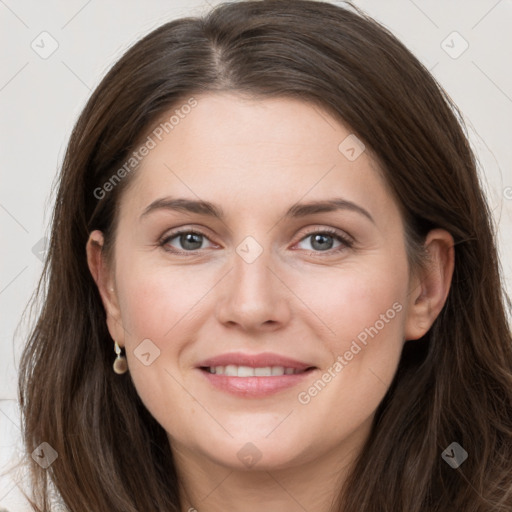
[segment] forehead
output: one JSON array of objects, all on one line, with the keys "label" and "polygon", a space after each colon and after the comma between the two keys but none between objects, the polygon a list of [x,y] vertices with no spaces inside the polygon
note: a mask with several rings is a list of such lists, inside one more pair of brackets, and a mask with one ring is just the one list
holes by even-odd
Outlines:
[{"label": "forehead", "polygon": [[338,192],[351,195],[351,200],[361,201],[371,193],[376,201],[386,196],[385,184],[378,167],[369,152],[349,129],[318,106],[291,98],[277,98],[251,99],[227,93],[194,96],[195,107],[180,109],[179,103],[157,121],[148,136],[152,147],[135,173],[133,185],[134,193],[128,199],[133,207],[140,210],[158,195],[162,195],[166,192],[230,203],[242,208],[250,196],[260,204],[293,203],[304,197],[311,200]]}]

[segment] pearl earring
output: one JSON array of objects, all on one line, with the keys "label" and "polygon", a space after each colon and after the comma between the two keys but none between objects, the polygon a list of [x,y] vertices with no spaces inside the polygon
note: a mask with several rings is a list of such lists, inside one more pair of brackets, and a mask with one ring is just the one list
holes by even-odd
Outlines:
[{"label": "pearl earring", "polygon": [[117,343],[116,341],[114,349],[117,356],[113,364],[113,369],[116,374],[123,374],[127,372],[128,368],[127,361],[125,356],[121,355],[121,349]]}]

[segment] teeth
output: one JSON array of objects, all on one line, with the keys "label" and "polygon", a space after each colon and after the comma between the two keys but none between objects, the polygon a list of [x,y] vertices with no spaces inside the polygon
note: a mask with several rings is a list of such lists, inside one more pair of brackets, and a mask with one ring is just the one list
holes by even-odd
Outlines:
[{"label": "teeth", "polygon": [[271,376],[272,374],[272,368],[270,367],[263,367],[259,368],[254,368],[254,375],[257,376]]},{"label": "teeth", "polygon": [[231,376],[244,377],[277,376],[297,374],[302,372],[293,368],[286,368],[282,366],[264,367],[258,367],[256,368],[245,366],[228,365],[226,366],[207,367],[207,371],[213,374]]},{"label": "teeth", "polygon": [[238,367],[234,365],[227,365],[224,370],[224,374],[227,376],[238,376]]},{"label": "teeth", "polygon": [[255,375],[255,369],[251,367],[245,366],[239,366],[238,368],[238,372],[237,376],[240,377],[251,377]]}]

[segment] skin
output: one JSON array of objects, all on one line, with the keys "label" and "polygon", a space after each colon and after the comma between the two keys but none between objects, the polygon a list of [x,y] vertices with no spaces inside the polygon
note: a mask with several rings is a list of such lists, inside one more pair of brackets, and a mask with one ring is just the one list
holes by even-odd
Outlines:
[{"label": "skin", "polygon": [[[445,230],[433,230],[424,242],[431,259],[426,272],[410,272],[405,248],[404,228],[399,209],[368,150],[351,162],[337,147],[352,132],[319,108],[293,99],[246,99],[229,93],[195,96],[199,104],[145,157],[121,199],[113,262],[102,254],[103,237],[100,231],[91,232],[87,247],[88,262],[102,297],[112,338],[125,347],[130,375],[143,402],[167,432],[183,484],[184,512],[193,506],[199,511],[327,511],[347,472],[368,437],[372,419],[393,378],[405,340],[416,340],[427,332],[446,301],[453,270],[453,239]],[[213,388],[195,367],[203,359],[231,351],[254,353],[270,351],[306,362],[318,368],[300,385],[263,398],[236,397]],[[397,303],[402,308],[332,380],[306,404],[298,402],[298,393],[308,390],[350,347],[353,340]],[[226,216],[222,221],[208,216],[161,209],[140,217],[151,201],[166,196],[206,200],[222,207]],[[365,209],[373,218],[348,210],[311,214],[304,218],[284,219],[284,213],[292,204],[333,198],[339,196]],[[187,250],[176,236],[162,248],[158,242],[178,226],[204,232],[200,250]],[[150,339],[161,353],[149,366],[143,365],[134,352],[143,339]],[[247,236],[253,236],[263,252],[249,264],[235,250]],[[323,246],[314,243],[313,229],[332,228],[353,240],[352,247],[328,236]],[[238,451],[250,441],[262,458],[250,468],[236,456]]]}]

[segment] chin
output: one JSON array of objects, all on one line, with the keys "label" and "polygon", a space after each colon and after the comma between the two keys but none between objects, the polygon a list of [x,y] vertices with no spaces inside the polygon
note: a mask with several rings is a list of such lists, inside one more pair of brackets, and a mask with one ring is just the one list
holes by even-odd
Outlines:
[{"label": "chin", "polygon": [[245,441],[245,442],[232,441],[226,444],[225,449],[221,450],[218,444],[214,453],[210,446],[208,456],[217,464],[239,471],[273,471],[292,467],[299,463],[300,456],[297,450],[297,445],[294,447],[283,447],[278,443]]},{"label": "chin", "polygon": [[292,467],[307,458],[304,452],[305,447],[311,446],[310,442],[305,441],[306,435],[298,432],[294,435],[287,429],[278,434],[275,421],[267,424],[261,429],[246,424],[246,428],[228,429],[233,437],[223,433],[217,436],[209,436],[206,442],[202,439],[194,450],[196,454],[201,451],[217,464],[239,470],[266,471]]}]

